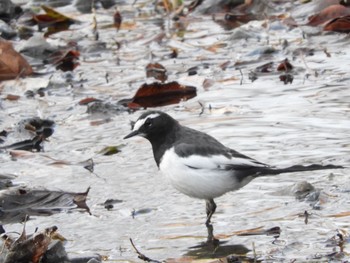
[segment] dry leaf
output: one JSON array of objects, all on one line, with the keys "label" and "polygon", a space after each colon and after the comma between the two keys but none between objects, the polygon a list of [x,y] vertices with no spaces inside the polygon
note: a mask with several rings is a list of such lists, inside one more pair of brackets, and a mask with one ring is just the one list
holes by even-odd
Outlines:
[{"label": "dry leaf", "polygon": [[149,84],[143,84],[138,90],[132,99],[125,99],[120,101],[119,103],[128,107],[132,109],[137,109],[141,107],[155,107],[173,104],[179,103],[181,101],[190,99],[196,96],[196,88],[192,86],[188,86],[182,85],[175,81],[173,82],[163,84],[156,82]]},{"label": "dry leaf", "polygon": [[158,63],[149,63],[146,67],[146,74],[147,78],[153,77],[156,79],[162,81],[160,82],[165,82],[167,79],[167,72],[165,68],[165,67]]},{"label": "dry leaf", "polygon": [[39,30],[48,27],[47,32],[44,36],[48,36],[51,34],[59,32],[65,30],[67,30],[71,24],[73,24],[79,22],[66,16],[58,12],[50,7],[43,5],[41,7],[46,13],[46,14],[33,15],[33,20],[38,24]]},{"label": "dry leaf", "polygon": [[6,80],[15,79],[19,77],[23,77],[31,75],[33,72],[32,68],[29,64],[18,52],[14,50],[12,44],[6,41],[0,40],[0,80]]},{"label": "dry leaf", "polygon": [[117,9],[113,17],[114,25],[114,26],[117,30],[118,31],[120,29],[122,21],[122,18],[120,13]]},{"label": "dry leaf", "polygon": [[324,26],[324,30],[327,31],[333,31],[343,33],[349,33],[350,31],[350,15],[346,16],[340,17],[332,20]]},{"label": "dry leaf", "polygon": [[323,24],[328,21],[332,19],[337,18],[343,16],[350,15],[350,8],[348,8],[342,5],[332,5],[327,7],[317,14],[310,16],[309,19],[308,25],[311,26],[317,26]]},{"label": "dry leaf", "polygon": [[334,218],[345,217],[350,216],[350,211],[346,211],[348,212],[343,212],[336,214],[326,216],[328,217],[336,217]]}]

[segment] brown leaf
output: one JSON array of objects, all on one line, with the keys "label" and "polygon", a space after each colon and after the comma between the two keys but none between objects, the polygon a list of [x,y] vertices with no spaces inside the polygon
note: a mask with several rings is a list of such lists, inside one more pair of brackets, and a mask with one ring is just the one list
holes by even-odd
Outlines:
[{"label": "brown leaf", "polygon": [[68,48],[61,50],[57,51],[50,55],[48,59],[49,62],[56,66],[56,69],[59,69],[65,72],[68,71],[72,71],[79,65],[81,65],[76,61],[79,59],[80,53],[79,51],[69,48]]},{"label": "brown leaf", "polygon": [[177,58],[178,56],[178,49],[174,48],[172,48],[172,53],[170,53],[169,57],[172,58]]},{"label": "brown leaf", "polygon": [[160,80],[161,82],[165,82],[167,79],[167,72],[165,68],[165,67],[158,63],[149,63],[146,67],[146,74],[147,78],[153,77],[156,79]]},{"label": "brown leaf", "polygon": [[218,23],[220,25],[226,30],[231,30],[249,22],[253,20],[261,20],[265,18],[263,15],[247,14],[243,14],[227,13],[223,18],[218,15],[215,17],[214,21]]},{"label": "brown leaf", "polygon": [[47,34],[46,32],[44,36],[48,36],[51,34],[59,32],[68,29],[70,25],[79,22],[66,16],[58,12],[50,7],[43,5],[42,4],[42,9],[47,13],[45,14],[33,15],[33,20],[38,24],[39,30],[48,27]]},{"label": "brown leaf", "polygon": [[348,8],[342,5],[332,5],[327,7],[317,14],[310,16],[309,19],[308,25],[311,26],[317,26],[323,24],[328,21],[332,19],[341,17],[342,16],[350,15],[350,8]]},{"label": "brown leaf", "polygon": [[20,96],[18,95],[8,94],[5,99],[11,101],[16,101],[20,99]]},{"label": "brown leaf", "polygon": [[345,211],[347,212],[341,212],[337,214],[328,215],[328,217],[333,217],[337,218],[342,217],[346,217],[350,216],[350,211]]},{"label": "brown leaf", "polygon": [[96,101],[100,101],[101,100],[91,97],[90,97],[80,100],[78,104],[81,105],[86,105],[92,102]]},{"label": "brown leaf", "polygon": [[336,18],[332,20],[328,23],[325,25],[323,30],[328,31],[333,31],[343,33],[349,33],[350,31],[350,15],[349,15],[341,17],[337,18]]},{"label": "brown leaf", "polygon": [[22,262],[26,262],[39,263],[42,257],[47,250],[52,240],[52,236],[57,235],[57,227],[53,226],[42,231],[35,233],[30,236],[25,236],[25,238],[20,240],[18,239],[13,242],[8,248],[4,262],[5,263]]},{"label": "brown leaf", "polygon": [[293,69],[293,67],[287,58],[284,60],[278,65],[277,70],[278,71],[289,71]]},{"label": "brown leaf", "polygon": [[254,71],[256,72],[265,73],[269,73],[273,71],[272,66],[273,68],[273,62],[269,62],[267,63],[257,67],[256,68]]},{"label": "brown leaf", "polygon": [[150,84],[144,84],[139,88],[134,97],[130,100],[123,100],[129,108],[133,108],[137,105],[140,107],[155,107],[173,104],[179,103],[181,101],[190,99],[196,96],[196,88],[192,86],[188,86],[182,85],[175,81],[173,82],[163,84],[157,82]]},{"label": "brown leaf", "polygon": [[6,80],[15,79],[19,77],[23,77],[31,75],[33,72],[32,68],[29,64],[18,52],[14,50],[12,44],[6,41],[0,40],[0,80]]},{"label": "brown leaf", "polygon": [[120,29],[122,21],[122,17],[119,11],[117,9],[113,17],[114,25],[114,26],[117,30],[118,31]]}]

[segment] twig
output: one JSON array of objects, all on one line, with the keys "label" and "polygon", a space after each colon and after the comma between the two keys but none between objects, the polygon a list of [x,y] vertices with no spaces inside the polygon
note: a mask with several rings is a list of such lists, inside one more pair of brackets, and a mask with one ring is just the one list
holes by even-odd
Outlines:
[{"label": "twig", "polygon": [[255,248],[255,244],[253,241],[252,245],[254,258],[254,263],[258,262],[257,261],[257,256]]},{"label": "twig", "polygon": [[157,263],[163,263],[160,261],[151,259],[140,252],[135,246],[131,237],[130,240],[132,246],[138,255],[138,258],[146,262]]},{"label": "twig", "polygon": [[100,40],[99,39],[99,33],[97,27],[98,27],[97,24],[96,11],[95,4],[95,0],[93,0],[91,4],[91,9],[93,16],[93,32],[95,40],[96,41]]},{"label": "twig", "polygon": [[241,69],[239,69],[241,76],[240,85],[244,84],[243,83],[243,79],[244,77]]},{"label": "twig", "polygon": [[204,112],[205,108],[203,104],[203,102],[202,104],[199,100],[198,103],[200,104],[201,108],[201,113],[200,111],[199,116],[201,116]]},{"label": "twig", "polygon": [[304,215],[304,223],[307,224],[308,224],[309,215],[310,215],[307,210],[305,210]]}]

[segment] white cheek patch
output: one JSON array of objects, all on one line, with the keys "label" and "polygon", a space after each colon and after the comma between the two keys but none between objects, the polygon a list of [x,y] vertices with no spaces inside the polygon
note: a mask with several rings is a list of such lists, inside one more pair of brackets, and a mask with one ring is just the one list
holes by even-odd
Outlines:
[{"label": "white cheek patch", "polygon": [[144,124],[147,119],[153,119],[158,117],[161,115],[158,113],[154,113],[152,114],[151,114],[147,116],[145,117],[147,118],[137,120],[135,124],[134,123],[133,131],[139,130],[142,125]]}]

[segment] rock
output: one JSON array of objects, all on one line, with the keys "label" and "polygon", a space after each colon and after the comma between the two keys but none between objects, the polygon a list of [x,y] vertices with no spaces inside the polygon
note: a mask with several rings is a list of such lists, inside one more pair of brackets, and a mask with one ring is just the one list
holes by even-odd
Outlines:
[{"label": "rock", "polygon": [[6,22],[7,23],[11,20],[17,17],[23,12],[22,8],[14,4],[9,0],[1,0],[0,3],[0,20],[2,20]]}]

